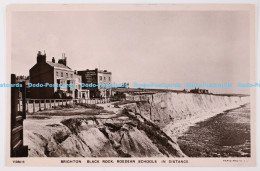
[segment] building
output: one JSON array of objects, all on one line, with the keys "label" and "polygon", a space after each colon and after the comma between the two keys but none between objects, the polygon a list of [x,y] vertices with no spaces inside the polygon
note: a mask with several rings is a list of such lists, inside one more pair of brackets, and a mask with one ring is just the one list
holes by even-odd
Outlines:
[{"label": "building", "polygon": [[[16,78],[16,82],[19,83],[25,82],[26,92],[26,98],[30,98],[30,88],[28,86],[29,80],[29,76],[17,76]],[[23,97],[22,96],[22,92],[20,88],[19,89],[19,98]]]},{"label": "building", "polygon": [[[112,73],[107,71],[108,70],[98,70],[97,68],[93,70],[86,69],[88,70],[86,70],[78,71],[78,74],[82,76],[82,83],[87,84],[99,85],[100,83],[104,85],[105,84],[111,84],[112,78]],[[110,97],[111,95],[111,89],[110,87],[102,86],[98,86],[94,87],[82,87],[83,90],[89,90],[90,99],[91,98],[103,98]]]},{"label": "building", "polygon": [[206,94],[210,94],[208,90],[207,89],[203,89],[195,88],[196,89],[191,89],[190,92],[191,93]]},{"label": "building", "polygon": [[[75,83],[77,80],[77,85],[82,81],[78,78],[81,76],[77,76],[71,68],[67,66],[67,57],[65,57],[65,54],[62,54],[62,59],[59,59],[57,64],[55,61],[55,59],[53,56],[52,61],[46,61],[46,55],[45,53],[43,54],[39,51],[37,55],[37,62],[30,70],[30,83],[35,84],[46,84],[44,83],[55,84],[76,85]],[[36,99],[43,99],[64,98],[76,98],[81,97],[80,93],[81,87],[71,86],[58,87],[58,86],[48,86],[44,87],[30,87],[30,94],[31,98]]]},{"label": "building", "polygon": [[75,82],[75,98],[79,99],[81,98],[85,99],[89,99],[89,90],[85,89],[83,90],[81,86],[82,81],[82,77],[79,75],[77,75],[77,71],[74,72]]}]

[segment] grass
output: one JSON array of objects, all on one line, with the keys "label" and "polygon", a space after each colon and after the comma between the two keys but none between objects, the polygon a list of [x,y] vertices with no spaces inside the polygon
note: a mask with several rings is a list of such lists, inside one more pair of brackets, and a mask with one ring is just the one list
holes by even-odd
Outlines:
[{"label": "grass", "polygon": [[104,110],[104,108],[93,104],[82,104],[78,105],[72,104],[74,105],[67,105],[62,107],[60,106],[53,109],[46,110],[30,114],[27,114],[33,116],[33,115],[37,115],[39,117],[44,115],[45,116],[66,116],[83,115],[98,115],[102,113],[114,114],[114,112],[110,111]]},{"label": "grass", "polygon": [[99,106],[95,104],[89,104],[81,103],[77,103],[77,105],[84,106],[82,107],[93,109],[101,109],[99,110],[105,109],[101,106]]},{"label": "grass", "polygon": [[126,101],[121,101],[113,103],[114,107],[115,106],[123,105],[131,103],[136,103],[136,101],[130,100],[124,100]]}]

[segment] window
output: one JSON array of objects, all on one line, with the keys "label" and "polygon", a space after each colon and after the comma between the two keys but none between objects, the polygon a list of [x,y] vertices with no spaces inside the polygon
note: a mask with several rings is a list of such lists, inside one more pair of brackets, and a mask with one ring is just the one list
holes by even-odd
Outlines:
[{"label": "window", "polygon": [[104,81],[106,81],[106,77],[104,77]]},{"label": "window", "polygon": [[59,72],[57,70],[56,75],[57,76],[59,76]]},{"label": "window", "polygon": [[[59,79],[57,79],[57,84],[61,84],[61,80]],[[57,86],[57,89],[60,90],[60,86]]]},{"label": "window", "polygon": [[71,74],[71,78],[73,78],[73,74]]},{"label": "window", "polygon": [[111,78],[109,76],[109,81],[111,81]]},{"label": "window", "polygon": [[102,80],[102,76],[100,76],[100,80]]},{"label": "window", "polygon": [[63,77],[63,72],[61,72],[61,77]]},{"label": "window", "polygon": [[68,78],[68,73],[66,73],[66,78]]}]

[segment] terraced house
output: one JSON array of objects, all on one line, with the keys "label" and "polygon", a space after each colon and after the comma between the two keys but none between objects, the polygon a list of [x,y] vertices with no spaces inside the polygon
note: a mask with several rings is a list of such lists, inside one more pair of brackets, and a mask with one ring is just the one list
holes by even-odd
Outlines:
[{"label": "terraced house", "polygon": [[[78,84],[74,87],[39,87],[31,87],[30,90],[31,94],[31,98],[36,99],[42,99],[65,98],[81,98],[81,86],[77,86],[79,85],[81,81],[81,77],[75,74],[73,70],[69,67],[67,65],[67,56],[66,58],[64,53],[61,60],[60,58],[56,64],[55,59],[53,56],[52,61],[46,61],[46,53],[42,53],[39,51],[37,55],[37,62],[30,70],[30,83],[36,84],[40,83],[41,84],[49,83],[50,84],[73,84],[77,83]],[[87,95],[84,96],[84,98],[88,98],[88,92],[84,91]]]}]

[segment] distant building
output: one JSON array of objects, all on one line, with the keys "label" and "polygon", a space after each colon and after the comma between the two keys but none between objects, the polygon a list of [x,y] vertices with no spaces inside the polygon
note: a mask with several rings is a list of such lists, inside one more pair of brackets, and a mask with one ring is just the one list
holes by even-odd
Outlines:
[{"label": "distant building", "polygon": [[203,89],[195,88],[196,89],[192,89],[191,88],[190,93],[194,93],[205,94],[209,94],[209,91],[207,89]]},{"label": "distant building", "polygon": [[85,99],[89,99],[89,90],[84,89],[84,91],[81,86],[82,81],[82,77],[79,75],[77,75],[77,71],[74,72],[75,76],[74,74],[75,78],[75,98],[79,98],[77,99],[81,98]]},{"label": "distant building", "polygon": [[[88,70],[86,70],[78,71],[78,74],[82,76],[82,83],[87,84],[92,84],[90,83],[97,85],[100,83],[103,84],[111,84],[112,78],[112,73],[107,71],[108,70],[98,70],[97,68],[93,70],[86,69]],[[85,90],[89,90],[90,98],[103,98],[110,97],[111,95],[111,89],[110,87],[106,87],[99,86],[95,87],[84,87],[81,89]]]},{"label": "distant building", "polygon": [[[26,90],[26,98],[30,98],[30,88],[28,86],[29,80],[29,76],[17,76],[16,78],[16,82],[19,83],[25,82]],[[23,97],[22,96],[22,93],[20,89],[19,91],[19,98]]]},{"label": "distant building", "polygon": [[[77,78],[79,78],[70,67],[67,66],[67,57],[65,57],[65,54],[62,54],[62,59],[59,59],[57,64],[55,61],[55,59],[53,56],[52,61],[46,61],[46,55],[45,53],[43,54],[39,51],[37,55],[37,62],[30,70],[30,83],[35,84],[39,84],[37,83],[43,84],[47,83],[52,84],[75,84],[75,83],[77,79],[77,83],[82,81]],[[64,98],[77,98],[81,95],[79,95],[80,91],[81,88],[77,87],[68,87],[70,86],[62,87],[52,87],[49,86],[45,87],[32,87],[30,88],[30,92],[31,98],[36,99],[41,99]],[[77,94],[74,94],[76,90]]]}]

